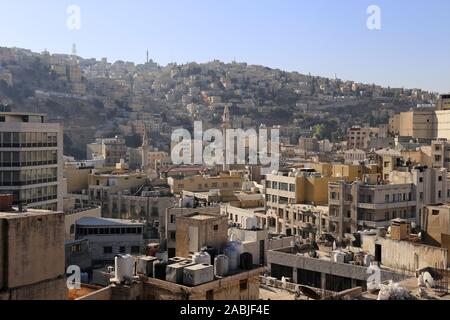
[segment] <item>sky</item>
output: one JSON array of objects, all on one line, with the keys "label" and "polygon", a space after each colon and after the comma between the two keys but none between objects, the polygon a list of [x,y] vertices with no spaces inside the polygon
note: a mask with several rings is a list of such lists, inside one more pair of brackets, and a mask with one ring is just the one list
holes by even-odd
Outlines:
[{"label": "sky", "polygon": [[[21,0],[0,0],[0,46],[27,48],[37,52],[47,49],[52,53],[70,53],[75,42],[78,54],[84,58],[98,58],[107,57],[109,61],[121,60],[145,63],[147,48],[151,59],[162,65],[169,63],[205,62],[217,59],[227,62],[235,61],[315,75],[394,87],[417,88],[440,92],[450,92],[450,1],[446,0],[268,0],[145,0],[114,1],[108,0],[41,0],[37,1]],[[371,30],[366,26],[370,15],[366,10],[371,4],[380,7],[380,30]],[[72,4],[80,8],[80,28],[70,29],[67,24],[75,16],[67,11]]]}]

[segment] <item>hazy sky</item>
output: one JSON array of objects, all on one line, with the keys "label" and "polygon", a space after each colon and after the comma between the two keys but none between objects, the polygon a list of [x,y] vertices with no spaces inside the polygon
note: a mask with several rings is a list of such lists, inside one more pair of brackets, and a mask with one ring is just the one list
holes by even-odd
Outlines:
[{"label": "hazy sky", "polygon": [[[147,47],[153,60],[163,65],[172,62],[184,63],[190,61],[204,62],[217,59],[227,62],[234,60],[316,75],[332,77],[336,74],[339,78],[396,87],[420,88],[443,92],[450,92],[450,0],[309,0],[163,0],[159,1],[139,0],[119,1],[93,0],[41,0],[37,1],[13,0],[0,0],[0,46],[13,46],[26,48],[40,52],[46,48],[53,53],[70,53],[73,42],[77,45],[78,54],[84,58],[97,57],[107,57],[111,61],[121,59],[140,63],[145,61]],[[381,30],[369,30],[366,25],[367,17],[367,7],[373,4],[381,8]],[[81,30],[70,30],[67,26],[67,9],[69,5],[78,5],[81,10]]]}]

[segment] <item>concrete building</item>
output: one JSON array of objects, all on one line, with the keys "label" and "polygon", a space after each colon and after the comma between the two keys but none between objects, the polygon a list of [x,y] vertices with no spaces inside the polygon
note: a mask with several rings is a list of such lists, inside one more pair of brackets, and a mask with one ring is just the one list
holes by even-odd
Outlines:
[{"label": "concrete building", "polygon": [[143,250],[143,223],[135,221],[114,219],[91,217],[85,217],[76,221],[76,229],[75,240],[87,239],[89,242],[91,257],[94,263],[100,264],[113,261],[116,254],[132,254],[139,255]]},{"label": "concrete building", "polygon": [[450,110],[450,94],[444,94],[439,97],[436,107],[437,110]]},{"label": "concrete building", "polygon": [[90,249],[89,245],[89,241],[86,239],[81,239],[79,240],[70,240],[65,242],[65,262],[66,270],[70,266],[78,266],[82,272],[90,272],[92,269],[92,261]]},{"label": "concrete building", "polygon": [[163,191],[153,190],[155,191],[143,191],[138,195],[129,195],[119,192],[108,196],[107,201],[103,201],[103,217],[126,219],[132,219],[139,220],[145,223],[144,236],[147,239],[160,240],[165,229],[165,214],[167,209],[173,207],[177,202],[175,198],[168,193]]},{"label": "concrete building", "polygon": [[422,220],[422,215],[424,207],[429,204],[442,203],[447,202],[449,193],[450,195],[448,180],[448,171],[444,168],[432,168],[417,166],[412,168],[406,167],[399,167],[389,174],[389,180],[391,184],[396,184],[411,183],[413,187],[413,199],[415,199],[416,205],[416,223],[421,226]]},{"label": "concrete building", "polygon": [[428,205],[424,208],[424,212],[422,218],[422,225],[421,223],[424,243],[432,245],[441,247],[450,250],[450,206],[447,204],[438,204],[436,205]]},{"label": "concrete building", "polygon": [[258,228],[264,229],[268,229],[268,225],[266,212],[265,207],[264,195],[260,194],[239,194],[236,196],[236,200],[225,203],[220,205],[221,214],[228,216],[229,222],[233,224],[242,226],[245,219],[249,217],[255,217],[257,221]]},{"label": "concrete building", "polygon": [[62,125],[55,123],[46,123],[44,114],[19,113],[15,112],[0,112],[0,193],[13,193],[13,205],[22,205],[32,208],[62,211],[63,207],[63,134]]},{"label": "concrete building", "polygon": [[254,267],[252,270],[239,270],[225,277],[216,277],[211,281],[194,286],[189,286],[158,279],[141,274],[139,274],[139,280],[130,285],[113,284],[105,288],[94,290],[87,290],[87,295],[76,296],[76,300],[147,300],[182,300],[186,301],[205,300],[237,301],[242,300],[259,300],[259,276],[263,268]]},{"label": "concrete building", "polygon": [[147,177],[145,173],[141,172],[136,172],[125,170],[112,170],[107,171],[103,170],[95,170],[89,175],[88,182],[88,193],[90,201],[96,204],[102,205],[102,206],[107,204],[109,195],[119,192],[126,193],[130,195],[134,195],[142,187],[147,183]]},{"label": "concrete building", "polygon": [[114,166],[122,160],[126,162],[128,161],[128,150],[125,143],[125,139],[119,136],[115,136],[117,137],[111,138],[97,139],[95,142],[87,145],[87,159],[89,160],[99,158],[103,158],[105,162],[105,166],[109,166],[110,167]]},{"label": "concrete building", "polygon": [[437,130],[437,126],[438,120],[436,110],[431,108],[418,108],[406,112],[402,112],[394,117],[391,121],[391,132],[396,133],[400,136],[431,140],[438,137]]},{"label": "concrete building", "polygon": [[352,164],[356,162],[362,162],[366,160],[367,158],[366,152],[365,151],[360,149],[352,148],[353,149],[346,150],[344,153],[344,160],[345,164]]},{"label": "concrete building", "polygon": [[5,212],[0,212],[0,260],[0,300],[65,300],[67,296],[67,291],[65,275],[64,252],[64,216],[63,212],[57,212],[29,209],[25,212],[14,212],[11,208]]},{"label": "concrete building", "polygon": [[167,209],[165,215],[165,229],[162,235],[163,235],[160,241],[162,249],[167,251],[169,258],[176,256],[176,241],[177,219],[181,217],[196,213],[204,213],[219,216],[220,214],[220,207],[216,205],[214,206],[193,208],[175,207]]},{"label": "concrete building", "polygon": [[338,179],[331,177],[325,177],[311,169],[301,169],[294,172],[286,173],[270,174],[266,176],[265,187],[265,198],[269,229],[273,232],[278,233],[289,234],[294,226],[289,223],[288,212],[290,211],[293,217],[295,208],[293,212],[290,207],[297,204],[323,205],[327,205],[328,201],[327,190],[329,181],[335,181]]},{"label": "concrete building", "polygon": [[177,194],[183,191],[183,190],[195,192],[215,190],[228,190],[237,191],[242,189],[242,185],[245,180],[239,175],[232,175],[222,174],[217,176],[201,175],[192,176],[186,177],[168,177],[168,184],[173,194]]},{"label": "concrete building", "polygon": [[[364,257],[368,253],[358,248],[333,250],[329,247],[323,246],[319,246],[315,249],[309,244],[305,243],[274,250],[269,250],[267,254],[267,260],[271,276],[279,280],[285,277],[288,281],[296,284],[333,292],[337,292],[358,287],[361,287],[364,292],[367,288],[368,277],[372,273],[369,269],[370,265],[364,264]],[[404,278],[402,274],[393,272],[385,268],[380,268],[380,280],[383,281],[391,280],[398,281]]]},{"label": "concrete building", "polygon": [[357,126],[353,126],[347,130],[347,149],[359,149],[368,150],[369,146],[372,139],[383,138],[387,137],[388,130],[388,126],[381,126],[378,128],[363,127]]},{"label": "concrete building", "polygon": [[76,221],[84,217],[92,217],[101,218],[101,207],[97,206],[86,206],[84,207],[74,207],[68,210],[65,210],[65,238],[67,241],[75,239],[75,233],[76,225]]},{"label": "concrete building", "polygon": [[368,228],[373,229],[388,226],[390,220],[397,218],[402,218],[416,222],[416,202],[414,185],[412,183],[392,184],[383,184],[364,183],[360,181],[356,181],[350,184],[342,181],[329,184],[329,224],[326,228],[329,232],[342,237],[345,233],[353,233],[359,230]]},{"label": "concrete building", "polygon": [[429,165],[433,168],[445,168],[448,172],[450,169],[450,141],[444,138],[440,139],[434,140],[431,143],[431,153],[430,158],[431,162]]},{"label": "concrete building", "polygon": [[419,270],[428,267],[440,269],[447,269],[450,265],[450,261],[448,255],[448,247],[435,246],[422,242],[420,238],[416,235],[410,234],[408,229],[395,232],[395,229],[400,229],[402,225],[408,224],[405,220],[394,220],[391,226],[391,233],[384,236],[376,234],[362,234],[361,243],[362,248],[367,251],[372,255],[378,256],[381,265],[396,271],[413,275]]},{"label": "concrete building", "polygon": [[200,251],[203,247],[211,247],[219,249],[227,243],[228,233],[228,218],[225,216],[219,216],[202,212],[196,212],[194,213],[182,216],[176,218],[176,256],[185,257]]}]

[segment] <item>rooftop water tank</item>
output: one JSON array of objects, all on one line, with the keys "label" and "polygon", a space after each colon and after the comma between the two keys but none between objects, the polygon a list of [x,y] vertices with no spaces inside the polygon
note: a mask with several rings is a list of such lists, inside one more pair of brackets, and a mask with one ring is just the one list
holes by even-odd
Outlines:
[{"label": "rooftop water tank", "polygon": [[215,276],[222,277],[226,276],[228,274],[229,268],[229,258],[225,255],[218,255],[214,260],[214,272]]},{"label": "rooftop water tank", "polygon": [[245,252],[240,255],[240,268],[243,270],[252,270],[253,266],[253,257],[251,253]]},{"label": "rooftop water tank", "polygon": [[160,261],[153,264],[153,277],[157,279],[164,280],[166,280],[166,268],[168,264],[165,262]]},{"label": "rooftop water tank", "polygon": [[206,264],[211,265],[211,256],[206,252],[197,252],[199,253],[195,253],[192,257],[193,261],[197,264]]},{"label": "rooftop water tank", "polygon": [[127,254],[128,255],[117,255],[115,258],[115,278],[114,280],[121,283],[122,282],[131,280],[133,276],[134,270],[134,259],[131,255]]},{"label": "rooftop water tank", "polygon": [[345,263],[345,257],[346,257],[345,253],[341,252],[336,250],[337,251],[332,251],[332,258],[333,262],[338,263]]}]

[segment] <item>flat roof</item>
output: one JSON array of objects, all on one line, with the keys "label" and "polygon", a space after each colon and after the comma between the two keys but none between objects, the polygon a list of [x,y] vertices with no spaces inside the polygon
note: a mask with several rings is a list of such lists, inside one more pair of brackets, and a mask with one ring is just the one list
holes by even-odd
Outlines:
[{"label": "flat roof", "polygon": [[143,223],[133,220],[114,219],[110,218],[87,217],[83,217],[76,221],[76,224],[80,226],[143,226]]},{"label": "flat roof", "polygon": [[0,112],[0,115],[18,116],[40,116],[45,117],[48,115],[41,113],[37,113],[19,112]]},{"label": "flat roof", "polygon": [[204,220],[215,219],[219,216],[215,216],[203,214],[198,214],[188,217],[196,220]]},{"label": "flat roof", "polygon": [[0,218],[12,219],[17,218],[27,217],[34,216],[41,216],[53,214],[60,214],[63,212],[59,211],[40,210],[36,209],[28,209],[24,212],[12,211],[4,212],[0,212]]}]

